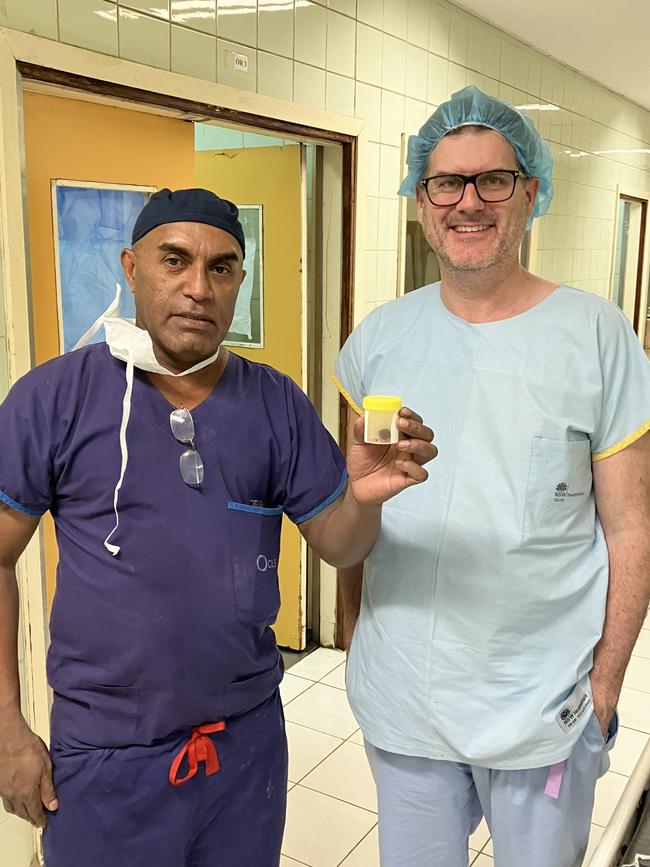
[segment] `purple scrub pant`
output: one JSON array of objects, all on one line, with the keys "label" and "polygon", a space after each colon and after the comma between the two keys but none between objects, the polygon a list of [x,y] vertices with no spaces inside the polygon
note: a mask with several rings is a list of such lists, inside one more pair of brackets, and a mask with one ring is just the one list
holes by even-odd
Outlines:
[{"label": "purple scrub pant", "polygon": [[245,715],[228,720],[225,731],[209,735],[218,753],[220,771],[206,777],[203,763],[199,763],[196,775],[180,786],[171,785],[168,774],[173,761],[188,741],[190,733],[152,745],[113,749],[67,749],[55,744],[52,750],[54,781],[60,804],[58,812],[49,814],[44,839],[45,867],[278,867],[285,817],[287,785],[287,745],[281,704],[278,691],[270,699]]}]

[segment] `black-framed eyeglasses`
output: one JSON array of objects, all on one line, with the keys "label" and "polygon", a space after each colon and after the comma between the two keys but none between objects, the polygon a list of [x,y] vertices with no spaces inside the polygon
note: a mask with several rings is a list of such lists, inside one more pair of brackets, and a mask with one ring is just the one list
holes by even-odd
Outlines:
[{"label": "black-framed eyeglasses", "polygon": [[172,411],[170,415],[170,424],[173,435],[179,442],[189,445],[188,449],[181,454],[179,461],[181,477],[186,484],[193,487],[200,487],[204,478],[204,468],[202,460],[195,446],[195,431],[194,424],[190,411],[182,407]]},{"label": "black-framed eyeglasses", "polygon": [[458,204],[462,200],[467,184],[473,185],[479,198],[486,203],[494,203],[506,201],[512,197],[518,177],[528,178],[523,172],[512,170],[493,170],[472,175],[450,174],[445,174],[424,178],[419,182],[424,189],[431,204],[440,207],[446,207]]}]

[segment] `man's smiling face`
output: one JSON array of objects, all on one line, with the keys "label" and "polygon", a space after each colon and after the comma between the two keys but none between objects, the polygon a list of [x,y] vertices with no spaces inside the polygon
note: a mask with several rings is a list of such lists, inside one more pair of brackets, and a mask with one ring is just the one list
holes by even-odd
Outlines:
[{"label": "man's smiling face", "polygon": [[[467,184],[462,200],[455,205],[442,207],[431,205],[422,186],[417,187],[418,218],[428,243],[438,256],[442,270],[461,272],[476,272],[516,262],[528,217],[532,213],[539,180],[518,177],[512,197],[506,201],[497,203],[485,203],[479,197],[473,185]],[[502,135],[490,129],[470,127],[445,136],[430,154],[425,177],[446,174],[474,175],[480,172],[499,170],[520,170],[512,147]]]}]

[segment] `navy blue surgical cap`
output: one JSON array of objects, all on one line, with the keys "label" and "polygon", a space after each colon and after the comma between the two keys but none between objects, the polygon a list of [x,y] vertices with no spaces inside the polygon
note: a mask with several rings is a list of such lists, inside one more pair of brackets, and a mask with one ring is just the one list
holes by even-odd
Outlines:
[{"label": "navy blue surgical cap", "polygon": [[164,224],[180,222],[195,222],[207,224],[226,231],[236,239],[245,255],[245,243],[243,230],[238,218],[238,208],[230,201],[222,199],[210,191],[198,188],[172,191],[166,188],[153,194],[138,216],[132,234],[132,245],[153,229]]}]

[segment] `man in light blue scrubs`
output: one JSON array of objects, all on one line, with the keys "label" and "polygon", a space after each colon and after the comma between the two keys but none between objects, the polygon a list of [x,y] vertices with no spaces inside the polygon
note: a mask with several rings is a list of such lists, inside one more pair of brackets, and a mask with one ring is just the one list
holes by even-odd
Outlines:
[{"label": "man in light blue scrubs", "polygon": [[[381,867],[467,867],[468,838],[484,814],[493,837],[495,867],[579,867],[587,846],[596,780],[607,769],[623,676],[648,607],[650,575],[650,365],[629,323],[614,304],[587,292],[539,278],[520,266],[519,249],[527,224],[547,211],[552,195],[552,156],[530,120],[512,107],[469,86],[439,107],[409,143],[408,172],[399,193],[417,198],[419,222],[440,263],[441,280],[374,310],[348,339],[337,364],[337,381],[356,418],[366,394],[397,394],[434,425],[440,454],[428,481],[386,504],[378,543],[364,563],[360,610],[350,650],[347,679],[350,701],[362,729],[377,786]],[[354,622],[362,569],[346,574],[348,620]]]}]

